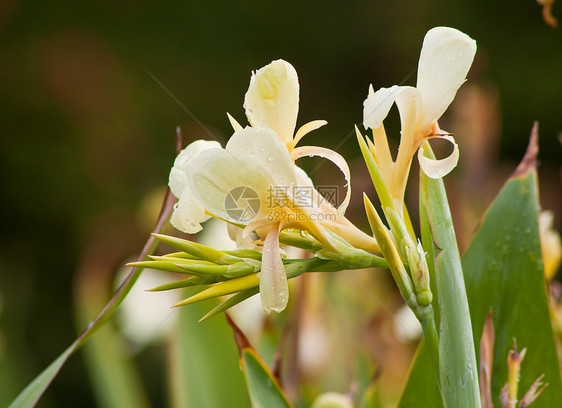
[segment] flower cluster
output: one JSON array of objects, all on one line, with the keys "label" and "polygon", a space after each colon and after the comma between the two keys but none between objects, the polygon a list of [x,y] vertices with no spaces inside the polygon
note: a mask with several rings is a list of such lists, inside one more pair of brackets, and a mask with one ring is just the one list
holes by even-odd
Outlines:
[{"label": "flower cluster", "polygon": [[[243,279],[232,274],[242,267],[245,280],[226,285],[212,293],[226,293],[233,288],[251,288],[258,282],[263,309],[266,313],[283,310],[287,305],[289,294],[287,279],[290,270],[304,270],[302,265],[284,260],[280,248],[280,238],[284,233],[290,243],[312,251],[326,270],[337,270],[381,263],[374,254],[383,253],[405,298],[412,308],[432,303],[424,250],[414,234],[403,200],[406,183],[413,156],[418,149],[421,168],[428,176],[436,178],[444,176],[457,164],[458,148],[451,135],[440,130],[437,121],[447,108],[465,79],[476,49],[475,42],[463,33],[450,28],[439,27],[428,31],[420,54],[417,87],[395,86],[374,91],[371,85],[364,107],[364,126],[373,130],[373,142],[357,134],[391,230],[386,229],[369,202],[367,212],[375,237],[363,233],[344,217],[350,198],[350,170],[344,158],[333,150],[316,146],[296,147],[302,138],[310,132],[327,124],[324,120],[311,121],[296,130],[299,102],[299,82],[295,67],[283,60],[277,60],[252,73],[249,87],[244,99],[244,106],[249,125],[244,127],[227,113],[234,132],[225,147],[214,141],[199,140],[192,143],[179,154],[170,173],[169,184],[171,191],[178,199],[171,220],[172,225],[184,232],[194,234],[202,229],[201,223],[213,216],[228,223],[230,235],[240,250],[251,250],[253,259],[249,264],[242,257],[232,264],[219,257],[211,265],[194,260],[184,261],[175,257],[155,260],[157,266],[165,269],[175,259],[175,270],[191,270],[195,276],[191,281],[200,281],[206,272],[227,279]],[[307,175],[295,162],[303,156],[318,156],[332,161],[342,172],[347,183],[345,197],[339,206],[324,199]],[[390,153],[383,122],[394,102],[398,106],[402,124],[400,147],[395,162]],[[447,159],[433,160],[423,154],[423,142],[436,137],[450,141],[455,148]],[[294,235],[305,232],[309,237],[308,244],[294,239]],[[318,268],[314,262],[305,268]]]}]

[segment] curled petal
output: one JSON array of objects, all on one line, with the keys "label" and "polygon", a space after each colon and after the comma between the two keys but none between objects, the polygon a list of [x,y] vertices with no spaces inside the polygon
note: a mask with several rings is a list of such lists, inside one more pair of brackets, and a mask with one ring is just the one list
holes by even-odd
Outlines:
[{"label": "curled petal", "polygon": [[321,127],[326,125],[328,122],[324,120],[316,120],[307,123],[298,129],[298,130],[295,135],[292,145],[293,148],[305,135]]},{"label": "curled petal", "polygon": [[195,234],[202,229],[201,223],[210,217],[205,215],[205,210],[202,204],[187,186],[180,197],[179,201],[175,204],[173,213],[171,217],[170,222],[174,227],[183,232],[191,234]]},{"label": "curled petal", "polygon": [[347,190],[346,195],[342,203],[338,208],[338,215],[343,215],[350,201],[351,191],[350,180],[351,176],[348,164],[340,154],[330,149],[313,146],[306,146],[294,149],[291,153],[292,158],[296,160],[301,157],[306,156],[315,156],[322,157],[331,161],[341,170],[345,177]]},{"label": "curled petal", "polygon": [[457,91],[464,82],[473,60],[476,50],[476,42],[465,34],[455,29],[446,27],[437,27],[428,31],[424,39],[418,66],[417,88],[422,96],[424,112],[422,122],[422,127],[427,128],[440,118],[455,97]]},{"label": "curled petal", "polygon": [[291,143],[295,129],[298,111],[299,97],[299,86],[297,73],[293,66],[284,60],[276,60],[252,74],[249,88],[245,96],[244,105],[249,122],[254,126],[264,126],[273,129],[286,144]]},{"label": "curled petal", "polygon": [[173,194],[179,199],[183,193],[188,183],[188,176],[186,170],[192,161],[200,154],[204,151],[211,149],[222,149],[219,143],[215,141],[197,140],[190,144],[184,149],[179,154],[176,158],[169,176],[169,187]]},{"label": "curled petal", "polygon": [[287,278],[284,266],[281,258],[279,244],[279,225],[275,225],[270,231],[265,238],[262,258],[262,269],[259,275],[259,281],[260,295],[264,312],[268,314],[272,311],[280,312],[286,308],[289,296],[289,292]]},{"label": "curled petal", "polygon": [[453,137],[448,135],[446,136],[435,136],[446,140],[453,144],[453,151],[447,158],[436,160],[424,156],[423,149],[423,144],[418,151],[418,157],[421,169],[429,177],[435,179],[441,178],[448,174],[458,164],[459,154],[458,146]]},{"label": "curled petal", "polygon": [[374,93],[371,86],[368,98],[364,101],[364,109],[363,124],[366,129],[369,128],[375,129],[379,128],[389,112],[397,96],[398,91],[400,87],[395,85],[390,88],[381,88]]}]

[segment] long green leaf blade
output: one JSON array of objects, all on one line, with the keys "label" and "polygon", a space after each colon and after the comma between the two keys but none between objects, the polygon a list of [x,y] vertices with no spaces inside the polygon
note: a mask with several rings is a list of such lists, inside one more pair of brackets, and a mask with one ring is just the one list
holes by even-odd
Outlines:
[{"label": "long green leaf blade", "polygon": [[78,340],[77,340],[70,346],[54,361],[26,387],[10,405],[9,408],[33,407],[53,379],[58,373],[68,358],[77,348]]},{"label": "long green leaf blade", "polygon": [[[545,287],[538,226],[538,200],[536,178],[533,161],[527,157],[517,172],[506,184],[487,211],[479,228],[464,256],[462,261],[472,320],[474,341],[478,346],[487,314],[492,309],[496,338],[492,379],[492,395],[495,406],[499,406],[499,391],[507,379],[507,354],[515,337],[520,348],[527,347],[527,355],[522,365],[520,390],[522,395],[542,372],[549,385],[533,404],[533,408],[558,406],[562,398],[562,386]],[[437,383],[427,376],[427,371],[431,366],[427,348],[422,344],[419,349],[399,405],[402,408],[442,407]],[[536,151],[536,147],[532,142],[529,151]]]},{"label": "long green leaf blade", "polygon": [[[45,391],[49,386],[69,357],[93,335],[98,329],[104,325],[117,309],[135,283],[142,272],[142,268],[133,268],[117,290],[112,298],[89,326],[75,341],[25,388],[12,403],[8,408],[31,408],[37,403]],[[160,214],[154,230],[155,233],[160,231],[171,213],[175,199],[168,189]],[[151,236],[147,241],[139,257],[139,261],[146,259],[148,254],[152,253],[157,246],[157,242],[155,238]]]}]

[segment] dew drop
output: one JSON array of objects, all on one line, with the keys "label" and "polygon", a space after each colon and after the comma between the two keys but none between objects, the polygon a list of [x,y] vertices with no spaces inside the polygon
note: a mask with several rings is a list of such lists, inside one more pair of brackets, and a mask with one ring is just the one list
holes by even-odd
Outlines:
[{"label": "dew drop", "polygon": [[274,159],[273,155],[268,155],[267,160],[270,162],[272,162]]}]

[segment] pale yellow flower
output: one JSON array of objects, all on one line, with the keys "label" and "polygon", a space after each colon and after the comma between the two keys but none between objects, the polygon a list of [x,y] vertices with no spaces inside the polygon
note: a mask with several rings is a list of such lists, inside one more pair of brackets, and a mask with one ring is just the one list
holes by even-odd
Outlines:
[{"label": "pale yellow flower", "polygon": [[[424,39],[418,66],[417,87],[401,86],[394,86],[390,88],[381,88],[376,92],[370,87],[369,94],[364,103],[364,127],[373,129],[374,143],[373,150],[385,182],[394,199],[403,200],[404,192],[413,155],[418,151],[418,157],[422,171],[431,178],[440,178],[447,174],[457,165],[459,154],[457,145],[451,135],[440,130],[437,122],[454,99],[457,91],[465,81],[476,51],[476,42],[465,34],[455,29],[444,27],[437,27],[429,30]],[[396,160],[392,159],[383,125],[383,121],[394,103],[398,106],[401,120],[401,138]],[[420,146],[429,138],[442,138],[453,144],[453,153],[447,158],[440,160],[432,160],[424,156]]]},{"label": "pale yellow flower", "polygon": [[[332,241],[325,230],[314,219],[313,214],[324,215],[317,203],[310,202],[310,209],[295,205],[291,187],[297,187],[297,177],[294,164],[288,150],[276,133],[266,127],[248,127],[235,132],[224,149],[216,142],[198,141],[191,144],[179,154],[171,173],[169,185],[173,193],[180,198],[170,222],[177,228],[185,232],[193,233],[201,229],[200,225],[209,215],[237,225],[245,226],[244,232],[248,234],[255,230],[263,239],[262,269],[260,275],[260,289],[263,307],[266,312],[284,310],[288,299],[288,287],[279,247],[279,232],[285,228],[296,228],[308,231],[321,242],[330,247]],[[271,196],[279,186],[288,186],[286,195]],[[271,198],[281,199],[280,206],[272,206]]]},{"label": "pale yellow flower", "polygon": [[298,111],[299,86],[295,70],[288,62],[277,60],[253,74],[244,104],[251,127],[244,128],[228,115],[235,131],[224,149],[216,142],[198,140],[185,148],[176,159],[170,175],[169,185],[174,195],[179,198],[171,220],[175,227],[187,233],[195,233],[201,229],[201,223],[211,216],[224,220],[239,227],[234,238],[240,244],[255,231],[263,242],[263,252],[260,276],[260,293],[264,312],[281,311],[286,307],[288,299],[288,285],[279,246],[279,233],[285,229],[296,229],[308,232],[330,251],[336,251],[342,240],[351,245],[373,251],[378,249],[375,241],[355,227],[343,215],[351,197],[349,188],[341,205],[336,209],[320,195],[305,172],[293,163],[299,157],[316,155],[330,159],[342,170],[348,183],[350,178],[349,168],[342,156],[328,149],[317,147],[295,147],[296,143],[308,132],[324,125],[326,121],[315,121],[302,126],[293,138]]},{"label": "pale yellow flower", "polygon": [[[351,245],[370,251],[377,251],[378,247],[374,240],[359,230],[343,216],[351,198],[350,180],[351,176],[347,163],[341,155],[331,149],[315,146],[295,147],[306,134],[327,124],[325,120],[317,120],[306,123],[295,132],[298,114],[299,94],[299,83],[296,70],[291,64],[283,60],[276,60],[252,73],[249,87],[244,100],[244,106],[249,123],[254,127],[258,126],[267,127],[273,130],[287,147],[294,162],[304,156],[318,156],[332,161],[343,172],[347,185],[347,190],[344,198],[335,216],[322,217],[321,224],[344,239]],[[313,187],[313,183],[303,170],[296,166],[297,184],[304,187],[311,187],[315,202],[319,203],[321,211],[333,215],[334,209],[330,203],[321,197]],[[243,127],[233,118],[228,115],[234,130],[239,130]]]}]

